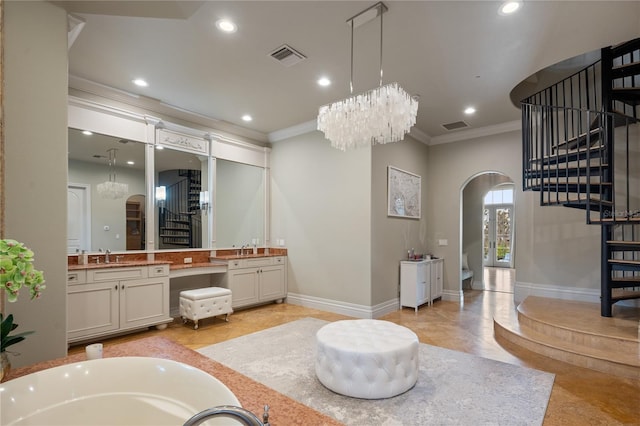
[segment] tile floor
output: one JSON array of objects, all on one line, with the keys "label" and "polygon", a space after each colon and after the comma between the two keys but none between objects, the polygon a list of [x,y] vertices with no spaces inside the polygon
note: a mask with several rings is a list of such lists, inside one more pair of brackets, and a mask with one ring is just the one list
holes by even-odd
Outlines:
[{"label": "tile floor", "polygon": [[[469,290],[465,292],[464,305],[447,301],[436,301],[432,307],[421,307],[417,313],[408,308],[389,314],[382,318],[409,327],[417,334],[421,342],[553,373],[556,377],[545,419],[544,425],[640,425],[640,382],[621,378],[578,367],[544,357],[517,347],[502,348],[493,338],[493,316],[508,320],[516,320],[513,294],[501,291],[485,291]],[[215,318],[202,321],[198,330],[176,321],[163,331],[151,330],[107,340],[105,345],[153,335],[162,335],[190,348],[195,349],[305,317],[312,317],[330,321],[349,318],[341,315],[284,303],[266,305],[236,312],[230,318],[230,322]],[[70,349],[70,354],[85,350],[81,345]]]}]

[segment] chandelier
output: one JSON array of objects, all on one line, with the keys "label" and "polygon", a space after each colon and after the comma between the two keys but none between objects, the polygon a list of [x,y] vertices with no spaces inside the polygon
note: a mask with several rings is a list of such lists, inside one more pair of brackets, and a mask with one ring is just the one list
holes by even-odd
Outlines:
[{"label": "chandelier", "polygon": [[[326,138],[330,140],[332,147],[345,151],[349,149],[400,141],[409,131],[411,127],[415,124],[418,106],[418,99],[409,95],[398,83],[382,84],[383,71],[382,66],[382,45],[383,15],[388,9],[384,3],[379,2],[346,21],[351,24],[351,76],[350,85],[351,97],[320,107],[317,122],[317,128],[324,133]],[[380,82],[379,87],[353,97],[353,41],[354,27],[380,15]]]},{"label": "chandelier", "polygon": [[103,198],[112,199],[118,199],[123,197],[128,194],[128,185],[123,183],[118,183],[116,180],[116,153],[117,149],[113,148],[106,151],[109,153],[109,174],[108,181],[98,184],[97,187],[98,194]]}]

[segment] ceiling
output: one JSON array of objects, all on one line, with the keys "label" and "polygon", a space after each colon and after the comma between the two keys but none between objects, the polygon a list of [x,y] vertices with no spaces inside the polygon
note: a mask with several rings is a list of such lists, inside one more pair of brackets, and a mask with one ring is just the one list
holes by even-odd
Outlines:
[{"label": "ceiling", "polygon": [[[313,121],[320,106],[349,96],[350,66],[350,27],[345,21],[376,2],[356,1],[68,1],[54,2],[86,22],[69,51],[70,86],[92,82],[151,99],[168,109],[185,110],[251,131],[255,140],[274,140],[279,131]],[[571,57],[639,36],[640,32],[640,1],[527,1],[514,16],[499,15],[499,1],[388,1],[383,23],[383,83],[398,82],[408,93],[420,95],[417,123],[412,133],[425,142],[453,134],[442,125],[463,120],[470,130],[499,126],[519,120],[521,114],[509,97],[511,90],[524,80],[535,81],[536,72]],[[364,92],[379,85],[380,26],[378,19],[354,29],[354,93]],[[306,60],[287,68],[268,55],[285,43],[307,56]],[[231,18],[238,26],[237,33],[223,34],[213,25],[219,18]],[[323,75],[331,79],[332,85],[322,88],[315,83]],[[143,77],[150,85],[145,88],[136,87],[131,80]],[[467,117],[462,111],[471,105],[478,111]],[[247,124],[240,117],[249,113],[254,119]]]}]

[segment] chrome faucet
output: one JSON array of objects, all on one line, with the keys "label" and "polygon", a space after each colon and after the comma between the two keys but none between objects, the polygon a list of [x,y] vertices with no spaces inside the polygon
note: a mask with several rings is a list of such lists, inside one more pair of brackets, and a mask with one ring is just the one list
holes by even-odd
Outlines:
[{"label": "chrome faucet", "polygon": [[196,414],[186,421],[183,426],[196,426],[213,417],[224,417],[236,419],[248,426],[269,426],[268,417],[269,406],[265,404],[263,418],[263,422],[254,414],[247,410],[241,407],[228,405],[224,405],[206,409]]},{"label": "chrome faucet", "polygon": [[105,263],[110,263],[110,258],[111,250],[109,249],[108,248],[105,252]]}]

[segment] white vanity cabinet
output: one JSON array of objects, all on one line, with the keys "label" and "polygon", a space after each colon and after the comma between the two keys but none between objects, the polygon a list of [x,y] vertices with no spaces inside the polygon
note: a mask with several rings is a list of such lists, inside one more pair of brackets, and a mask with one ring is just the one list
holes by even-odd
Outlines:
[{"label": "white vanity cabinet", "polygon": [[400,303],[401,307],[412,307],[417,311],[418,307],[424,304],[431,303],[436,299],[442,297],[443,289],[443,259],[427,259],[419,261],[401,261],[400,286]]},{"label": "white vanity cabinet", "polygon": [[172,322],[169,312],[169,269],[167,264],[135,267],[122,267],[69,271],[67,286],[67,337],[69,343],[105,336],[137,328],[142,328]]},{"label": "white vanity cabinet", "polygon": [[232,291],[232,307],[235,308],[273,301],[280,301],[286,297],[287,292],[286,269],[286,256],[277,256],[273,257],[264,257],[229,260],[226,286]]}]

